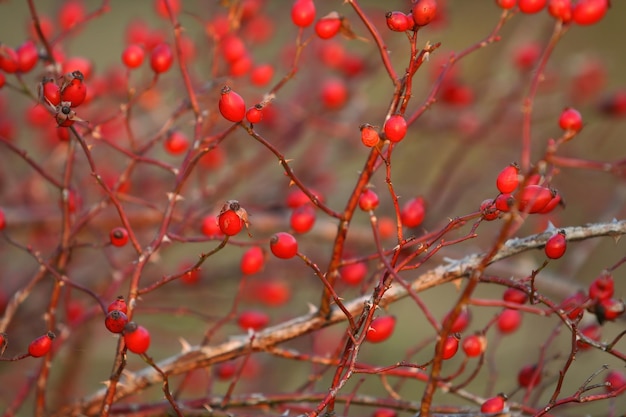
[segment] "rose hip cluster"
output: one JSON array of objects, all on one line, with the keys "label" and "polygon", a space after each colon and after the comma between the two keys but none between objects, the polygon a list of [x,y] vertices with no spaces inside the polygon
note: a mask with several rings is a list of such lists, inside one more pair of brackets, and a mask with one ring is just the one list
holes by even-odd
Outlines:
[{"label": "rose hip cluster", "polygon": [[107,306],[107,312],[104,323],[106,328],[112,333],[117,334],[123,334],[124,342],[127,349],[136,354],[144,354],[148,349],[150,345],[150,334],[146,328],[128,320],[127,313],[127,306],[123,296],[120,296]]}]

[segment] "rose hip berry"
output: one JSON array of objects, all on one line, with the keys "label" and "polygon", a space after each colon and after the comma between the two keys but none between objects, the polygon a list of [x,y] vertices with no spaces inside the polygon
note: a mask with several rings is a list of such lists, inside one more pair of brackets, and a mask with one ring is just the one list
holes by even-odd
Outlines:
[{"label": "rose hip berry", "polygon": [[283,259],[289,259],[293,257],[297,254],[298,249],[298,245],[297,241],[294,236],[288,233],[284,232],[279,232],[270,237],[270,249],[273,254],[277,257]]},{"label": "rose hip berry", "polygon": [[361,136],[361,140],[364,145],[368,147],[372,147],[379,143],[380,138],[378,133],[376,129],[371,125],[367,124],[360,125]]},{"label": "rose hip berry", "polygon": [[107,312],[112,312],[110,311],[118,310],[124,313],[125,314],[127,314],[127,305],[125,300],[123,296],[119,295],[113,302],[111,302],[107,308]]},{"label": "rose hip berry", "polygon": [[265,327],[269,323],[270,319],[268,315],[265,312],[253,310],[249,310],[241,313],[238,317],[237,322],[239,326],[242,330],[246,330],[251,329],[255,331],[258,331]]},{"label": "rose hip berry", "polygon": [[620,300],[612,298],[609,298],[600,300],[592,307],[591,312],[595,314],[599,324],[603,324],[607,321],[613,321],[619,317],[624,313],[626,308],[624,302]]},{"label": "rose hip berry", "polygon": [[459,344],[459,336],[451,335],[446,338],[442,348],[441,356],[443,360],[451,359],[455,355],[458,350]]},{"label": "rose hip berry", "polygon": [[123,227],[116,227],[110,231],[110,241],[112,245],[119,247],[125,246],[129,239],[127,229]]},{"label": "rose hip berry", "polygon": [[305,233],[311,230],[311,229],[315,223],[316,215],[315,208],[309,204],[305,204],[294,209],[291,214],[290,219],[290,225],[292,229],[295,233]]},{"label": "rose hip berry", "polygon": [[50,350],[52,346],[52,342],[56,336],[53,332],[49,331],[44,335],[40,336],[31,342],[28,347],[28,352],[30,356],[35,357],[41,357],[47,354]]},{"label": "rose hip berry", "polygon": [[415,23],[412,17],[400,11],[394,11],[386,13],[386,22],[389,29],[393,31],[400,32],[404,32],[413,28]]},{"label": "rose hip berry", "polygon": [[508,287],[504,292],[503,297],[502,297],[504,301],[519,304],[525,304],[528,299],[527,293],[523,291],[512,287]]},{"label": "rose hip berry", "polygon": [[608,299],[614,296],[614,280],[612,274],[602,274],[593,280],[588,289],[589,297],[594,300],[599,300]]},{"label": "rose hip berry", "polygon": [[518,310],[510,309],[504,309],[499,315],[497,319],[497,326],[499,331],[504,334],[508,334],[516,331],[519,327],[521,325],[522,315]]},{"label": "rose hip berry", "polygon": [[401,220],[404,227],[411,228],[416,227],[420,225],[423,221],[425,216],[425,206],[423,198],[420,196],[409,200],[404,204],[401,210]]},{"label": "rose hip berry", "polygon": [[359,199],[359,208],[364,211],[370,211],[374,210],[378,207],[379,203],[379,198],[377,194],[371,189],[367,188],[362,193]]},{"label": "rose hip berry", "polygon": [[417,26],[424,26],[428,24],[434,20],[437,14],[437,0],[418,0],[415,1],[411,10],[411,13],[414,21]]},{"label": "rose hip berry", "polygon": [[174,56],[171,48],[169,44],[165,43],[161,43],[152,49],[150,60],[150,65],[153,71],[157,74],[165,73],[169,70],[174,60]]},{"label": "rose hip berry", "polygon": [[245,102],[241,96],[235,92],[230,87],[226,86],[222,88],[220,99],[218,104],[221,115],[226,119],[232,122],[241,122],[245,116],[246,112]]},{"label": "rose hip berry", "polygon": [[333,37],[338,33],[340,29],[342,24],[342,20],[340,16],[335,12],[331,12],[330,14],[324,17],[319,19],[316,23],[314,28],[317,35],[322,39],[329,39]]},{"label": "rose hip berry", "polygon": [[527,212],[531,214],[540,212],[556,195],[556,192],[548,188],[537,185],[527,185],[515,194],[515,197],[518,203],[519,210],[523,212]]},{"label": "rose hip berry", "polygon": [[541,372],[537,369],[537,365],[531,364],[533,365],[525,365],[519,372],[517,377],[518,383],[521,387],[527,388],[533,386],[537,386],[541,381]]},{"label": "rose hip berry", "polygon": [[504,411],[507,397],[503,394],[498,394],[497,396],[489,398],[490,399],[485,400],[481,406],[481,413],[498,413]]},{"label": "rose hip berry", "polygon": [[559,232],[550,237],[546,243],[544,250],[547,257],[551,259],[557,259],[563,256],[566,250],[567,242],[565,234],[563,231],[559,231]]},{"label": "rose hip berry", "polygon": [[86,97],[87,91],[86,87],[84,84],[84,74],[80,71],[76,70],[68,74],[66,74],[64,83],[60,90],[61,102],[69,102],[71,107],[76,107],[83,103]]},{"label": "rose hip berry", "polygon": [[521,12],[528,14],[533,14],[538,12],[542,10],[547,4],[547,0],[519,0],[518,5]]},{"label": "rose hip berry", "polygon": [[39,58],[37,48],[35,44],[32,40],[27,40],[15,50],[18,58],[18,68],[21,73],[26,73],[32,70],[36,64]]},{"label": "rose hip berry", "polygon": [[502,170],[499,174],[496,180],[496,185],[498,189],[501,193],[511,193],[516,190],[519,184],[519,167],[517,164],[513,163]]},{"label": "rose hip berry", "polygon": [[496,0],[496,3],[500,8],[505,9],[510,9],[514,8],[517,4],[517,0]]},{"label": "rose hip berry", "polygon": [[218,217],[218,224],[221,231],[224,235],[231,236],[237,235],[242,229],[244,224],[241,218],[234,209],[228,209],[221,212]]},{"label": "rose hip berry", "polygon": [[498,219],[501,213],[496,206],[493,199],[485,199],[481,204],[479,209],[481,213],[483,220],[492,221]]},{"label": "rose hip berry", "polygon": [[356,263],[350,264],[343,266],[339,269],[340,277],[342,281],[349,285],[357,285],[361,283],[366,276],[368,271],[367,265],[363,262],[358,262]]},{"label": "rose hip berry", "polygon": [[249,108],[246,112],[246,119],[249,123],[254,124],[259,123],[263,118],[263,106],[259,104],[256,104],[256,105]]},{"label": "rose hip berry", "polygon": [[548,5],[548,11],[551,16],[566,23],[571,21],[573,8],[572,7],[571,0],[549,0]]},{"label": "rose hip berry", "polygon": [[189,147],[189,141],[184,133],[177,130],[174,130],[169,132],[164,142],[164,147],[167,152],[172,155],[179,155],[186,152]]},{"label": "rose hip berry", "polygon": [[387,139],[395,143],[400,142],[405,136],[407,132],[407,125],[406,121],[402,115],[397,114],[390,116],[383,126],[383,130]]},{"label": "rose hip berry", "polygon": [[138,325],[134,322],[128,322],[125,327],[123,332],[124,336],[124,341],[127,348],[132,352],[138,354],[142,354],[146,352],[150,346],[151,338],[149,331],[145,327]]},{"label": "rose hip berry", "polygon": [[291,18],[293,23],[297,26],[303,28],[311,25],[315,19],[316,9],[313,0],[296,0],[293,4],[291,11]]},{"label": "rose hip berry", "polygon": [[112,310],[106,315],[105,320],[105,326],[110,332],[115,333],[121,333],[123,332],[128,321],[126,314],[119,310]]},{"label": "rose hip berry", "polygon": [[140,67],[144,60],[145,52],[143,48],[139,45],[135,44],[130,44],[132,45],[127,46],[123,52],[121,58],[124,65],[129,69],[135,69]]},{"label": "rose hip berry", "polygon": [[250,275],[255,274],[261,271],[265,263],[265,254],[262,248],[257,246],[253,246],[245,252],[242,256],[240,263],[240,268],[242,273],[246,275]]},{"label": "rose hip berry", "polygon": [[610,370],[607,374],[605,378],[605,388],[607,392],[614,392],[620,390],[626,383],[626,375],[622,372],[615,370]]},{"label": "rose hip berry", "polygon": [[395,316],[384,316],[378,317],[371,322],[370,327],[367,331],[366,336],[366,340],[373,343],[377,343],[382,342],[386,340],[392,335],[395,328],[396,320]]},{"label": "rose hip berry", "polygon": [[559,118],[559,125],[563,130],[568,131],[578,132],[583,128],[582,118],[581,114],[576,110],[571,108],[564,109]]},{"label": "rose hip berry", "polygon": [[465,337],[462,341],[462,348],[464,352],[467,357],[477,357],[484,353],[486,349],[487,345],[487,339],[484,335],[480,334],[476,334]]},{"label": "rose hip berry", "polygon": [[580,25],[591,25],[596,23],[602,19],[606,13],[610,4],[609,0],[579,0],[573,7],[572,14],[572,18],[574,22]]}]

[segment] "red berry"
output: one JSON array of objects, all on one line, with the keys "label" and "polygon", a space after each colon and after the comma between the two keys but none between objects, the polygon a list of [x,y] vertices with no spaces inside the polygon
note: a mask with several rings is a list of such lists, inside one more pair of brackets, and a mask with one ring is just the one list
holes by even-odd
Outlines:
[{"label": "red berry", "polygon": [[503,295],[503,301],[519,304],[525,304],[528,299],[528,295],[523,291],[512,287],[508,287],[505,291]]},{"label": "red berry", "polygon": [[443,360],[451,359],[455,355],[458,350],[459,344],[459,337],[452,335],[448,336],[443,346],[441,355]]},{"label": "red berry", "polygon": [[112,310],[106,315],[105,320],[105,326],[110,332],[115,333],[121,333],[123,332],[128,321],[126,314],[119,310]]},{"label": "red berry", "polygon": [[569,131],[578,132],[583,128],[582,118],[581,114],[576,110],[571,108],[564,109],[559,118],[559,126],[564,130]]},{"label": "red berry", "polygon": [[563,300],[559,306],[571,320],[575,320],[583,311],[583,305],[587,300],[586,295],[582,292],[578,292],[573,295]]},{"label": "red berry", "polygon": [[512,333],[518,329],[521,323],[522,318],[522,314],[518,310],[508,309],[504,309],[499,315],[497,321],[497,325],[500,332],[504,334]]},{"label": "red berry", "polygon": [[171,48],[169,44],[165,43],[161,43],[152,49],[150,60],[150,65],[153,71],[157,74],[167,72],[170,68],[174,60],[174,56]]},{"label": "red berry", "polygon": [[385,123],[383,128],[386,138],[392,142],[396,143],[401,141],[405,137],[407,130],[407,125],[406,121],[402,115],[396,114],[389,117],[389,118]]},{"label": "red berry", "polygon": [[169,18],[169,12],[167,7],[166,2],[169,4],[169,8],[172,12],[173,16],[179,14],[181,9],[181,5],[180,0],[155,0],[155,9],[160,16],[164,18]]},{"label": "red berry", "polygon": [[518,4],[520,11],[527,14],[531,14],[536,13],[542,10],[546,6],[547,0],[518,0]]},{"label": "red berry", "polygon": [[35,44],[32,40],[27,40],[21,45],[16,49],[16,51],[18,58],[18,67],[20,72],[26,73],[33,69],[36,64],[38,60],[38,53],[37,48]]},{"label": "red berry", "polygon": [[379,203],[379,198],[377,194],[371,189],[367,188],[362,193],[359,199],[359,206],[361,210],[366,211],[370,211],[374,210],[378,207]]},{"label": "red berry", "polygon": [[1,357],[4,352],[8,344],[8,337],[6,333],[2,332],[0,332],[0,355]]},{"label": "red berry", "polygon": [[4,73],[0,72],[0,88],[1,90],[4,86],[6,82],[6,75],[5,77]]},{"label": "red berry", "polygon": [[290,217],[290,225],[294,232],[299,233],[305,233],[309,231],[313,226],[315,222],[316,218],[316,213],[314,207],[308,204],[297,207],[293,210]]},{"label": "red berry", "polygon": [[40,357],[46,355],[50,350],[52,346],[52,340],[56,337],[54,333],[48,330],[47,334],[38,337],[31,342],[28,347],[28,352],[30,356],[35,357]]},{"label": "red berry", "polygon": [[327,109],[334,110],[341,108],[344,105],[348,98],[348,91],[345,83],[339,79],[334,78],[324,81],[321,88],[321,98],[324,105]]},{"label": "red berry", "polygon": [[486,199],[481,203],[480,208],[481,214],[483,219],[487,221],[492,221],[498,219],[501,213],[497,208],[495,204],[493,199]]},{"label": "red berry", "polygon": [[391,408],[384,408],[380,407],[382,408],[378,408],[372,413],[371,417],[397,417],[398,414],[396,410]]},{"label": "red berry", "polygon": [[594,279],[590,285],[588,291],[590,299],[596,300],[600,300],[612,298],[614,294],[614,280],[612,275],[607,273],[608,274],[603,274]]},{"label": "red berry", "polygon": [[202,232],[205,236],[215,237],[219,237],[223,234],[218,223],[218,218],[211,214],[207,214],[209,215],[204,216],[202,220],[202,224],[201,228]]},{"label": "red berry", "polygon": [[562,257],[566,250],[567,242],[565,234],[563,231],[559,231],[559,232],[550,237],[546,243],[544,250],[547,257],[551,259],[557,259]]},{"label": "red berry", "polygon": [[499,174],[496,181],[496,185],[498,189],[501,193],[512,193],[518,187],[519,183],[519,166],[514,163],[504,168]]},{"label": "red berry", "polygon": [[342,281],[349,285],[357,285],[361,283],[366,276],[368,271],[367,265],[363,262],[356,262],[358,263],[349,264],[341,267],[339,271],[340,275]]},{"label": "red berry", "polygon": [[261,271],[264,265],[265,261],[265,254],[262,248],[257,246],[253,246],[246,251],[242,256],[240,263],[240,268],[242,273],[248,275],[255,274]]},{"label": "red berry", "polygon": [[541,381],[541,372],[537,369],[537,365],[525,365],[519,372],[517,377],[518,383],[521,387],[527,388],[533,386],[537,386]]},{"label": "red berry", "polygon": [[490,398],[484,401],[481,407],[481,413],[498,413],[504,411],[506,403],[506,395],[500,394],[495,397]]},{"label": "red berry", "polygon": [[620,371],[614,370],[610,370],[607,374],[605,378],[605,388],[607,392],[614,392],[619,390],[626,385],[626,375]]},{"label": "red berry", "polygon": [[416,227],[420,225],[423,221],[425,216],[425,206],[424,201],[422,197],[417,197],[409,200],[404,204],[401,210],[401,220],[404,227],[411,228]]},{"label": "red berry", "polygon": [[5,229],[6,225],[6,220],[4,212],[5,211],[0,208],[0,230],[1,230]]},{"label": "red berry", "polygon": [[[470,310],[464,307],[461,311],[452,325],[451,330],[452,333],[462,333],[468,326],[471,320],[471,314]],[[444,317],[444,321],[448,319],[449,313]]]},{"label": "red berry", "polygon": [[437,0],[418,0],[414,2],[411,12],[413,19],[416,25],[420,26],[424,26],[428,24],[436,18],[437,12]]},{"label": "red berry", "polygon": [[183,284],[192,286],[197,284],[200,280],[201,276],[199,268],[189,269],[193,266],[191,264],[183,263],[180,267],[180,271],[186,271],[182,276],[181,274],[180,279]]},{"label": "red berry", "polygon": [[316,9],[313,0],[296,0],[293,5],[291,11],[291,19],[295,25],[303,28],[308,26],[312,24],[315,19]]},{"label": "red berry", "polygon": [[371,321],[370,327],[367,331],[366,336],[366,340],[373,343],[378,343],[386,340],[392,335],[395,328],[396,320],[395,316],[382,316],[375,319]]},{"label": "red berry", "polygon": [[263,109],[262,105],[258,104],[254,106],[249,108],[246,113],[246,118],[249,123],[254,124],[259,123],[263,118]]},{"label": "red berry", "polygon": [[228,380],[235,375],[238,368],[237,364],[232,361],[221,363],[215,366],[215,374],[218,379],[223,381]]},{"label": "red berry", "polygon": [[246,46],[244,42],[240,37],[236,35],[231,33],[226,36],[221,40],[220,45],[220,50],[224,58],[228,63],[232,64],[236,62],[245,57],[248,53]]},{"label": "red berry", "polygon": [[5,45],[0,45],[0,69],[7,73],[16,73],[19,69],[19,57],[17,53],[14,49],[9,47]]},{"label": "red berry", "polygon": [[85,7],[82,1],[78,0],[72,0],[68,1],[65,1],[59,10],[58,16],[59,24],[60,28],[65,31],[70,29],[82,21],[83,21],[86,14]]},{"label": "red berry", "polygon": [[400,32],[404,32],[413,28],[414,24],[413,18],[400,11],[394,11],[386,13],[386,22],[389,29],[393,31]]},{"label": "red berry", "polygon": [[88,79],[93,71],[93,63],[89,59],[82,57],[71,57],[64,61],[62,67],[64,73],[70,73],[75,71],[79,71],[83,74],[84,80]]},{"label": "red berry", "polygon": [[538,213],[545,214],[552,212],[559,204],[563,204],[561,196],[557,194],[553,196],[553,197],[542,209],[538,211]]},{"label": "red berry", "polygon": [[253,310],[249,310],[241,313],[238,317],[237,322],[240,328],[245,331],[246,330],[251,329],[255,331],[259,331],[269,323],[270,319],[268,315],[265,312]]},{"label": "red berry", "polygon": [[342,18],[335,12],[331,12],[330,14],[318,20],[315,25],[315,31],[318,36],[322,39],[329,39],[335,36],[339,31],[341,27],[342,23]]},{"label": "red berry", "polygon": [[548,7],[548,11],[551,16],[566,23],[571,21],[573,8],[572,7],[571,0],[549,0]]},{"label": "red berry", "polygon": [[599,300],[593,307],[592,312],[595,314],[599,324],[602,324],[607,321],[613,321],[623,314],[626,308],[623,301],[618,299],[610,298]]},{"label": "red berry", "polygon": [[124,330],[124,341],[127,348],[132,352],[138,354],[142,354],[146,352],[149,348],[151,339],[149,331],[145,327],[138,325],[134,322],[128,322]]},{"label": "red berry", "polygon": [[514,59],[515,66],[521,71],[528,71],[532,69],[539,58],[541,54],[541,46],[537,43],[533,42],[529,42],[521,46],[515,50]]},{"label": "red berry", "polygon": [[241,122],[245,116],[246,112],[245,102],[241,96],[235,92],[230,87],[226,86],[222,88],[219,103],[219,111],[224,118],[232,122]]},{"label": "red berry", "polygon": [[231,209],[229,209],[220,213],[218,217],[218,221],[219,227],[222,233],[228,236],[233,236],[238,234],[242,229],[244,225],[244,222],[236,211]]},{"label": "red berry", "polygon": [[494,203],[496,209],[502,212],[508,212],[515,203],[515,199],[512,194],[508,193],[504,193],[497,196]]},{"label": "red berry", "polygon": [[169,132],[164,142],[164,147],[167,152],[172,155],[178,155],[186,152],[189,146],[189,141],[186,136],[180,131],[176,130]]},{"label": "red berry", "polygon": [[380,138],[378,133],[376,129],[371,125],[367,124],[360,125],[361,136],[361,140],[364,145],[368,147],[373,147],[379,142]]},{"label": "red berry", "polygon": [[606,13],[610,4],[609,0],[580,0],[573,6],[572,17],[574,22],[580,25],[591,25],[596,23],[602,19]]},{"label": "red berry", "polygon": [[297,253],[298,249],[298,245],[297,241],[294,236],[288,233],[284,232],[279,232],[270,237],[270,249],[273,254],[277,257],[283,259],[288,259],[294,257]]},{"label": "red berry", "polygon": [[125,245],[128,241],[128,231],[123,227],[116,227],[110,231],[110,241],[114,246],[121,247]]},{"label": "red berry", "polygon": [[140,45],[132,44],[127,46],[123,52],[121,58],[123,63],[127,68],[132,69],[138,68],[142,64],[144,59],[145,53],[144,49]]},{"label": "red berry", "polygon": [[556,192],[548,188],[537,185],[528,185],[516,193],[515,197],[518,202],[519,211],[531,213],[538,213],[556,196]]},{"label": "red berry", "polygon": [[462,348],[467,357],[477,357],[481,355],[485,352],[487,344],[487,340],[485,336],[481,334],[476,334],[465,337],[462,342]]},{"label": "red berry", "polygon": [[500,8],[505,9],[510,9],[514,8],[517,4],[517,0],[496,0],[496,3]]},{"label": "red berry", "polygon": [[110,303],[107,309],[107,312],[110,312],[114,310],[118,310],[124,313],[125,314],[127,314],[127,305],[125,300],[123,296],[119,295],[114,301]]},{"label": "red berry", "polygon": [[250,73],[250,79],[253,85],[261,87],[267,85],[271,80],[274,74],[274,67],[270,64],[263,64],[258,66],[254,67]]},{"label": "red berry", "polygon": [[273,307],[285,304],[291,298],[291,291],[289,287],[285,282],[274,280],[261,283],[256,290],[255,297],[264,304]]},{"label": "red berry", "polygon": [[71,102],[70,107],[76,107],[83,103],[87,94],[87,90],[84,81],[84,76],[81,71],[76,70],[70,73],[65,76],[66,79],[60,91],[61,98],[61,102]]}]

